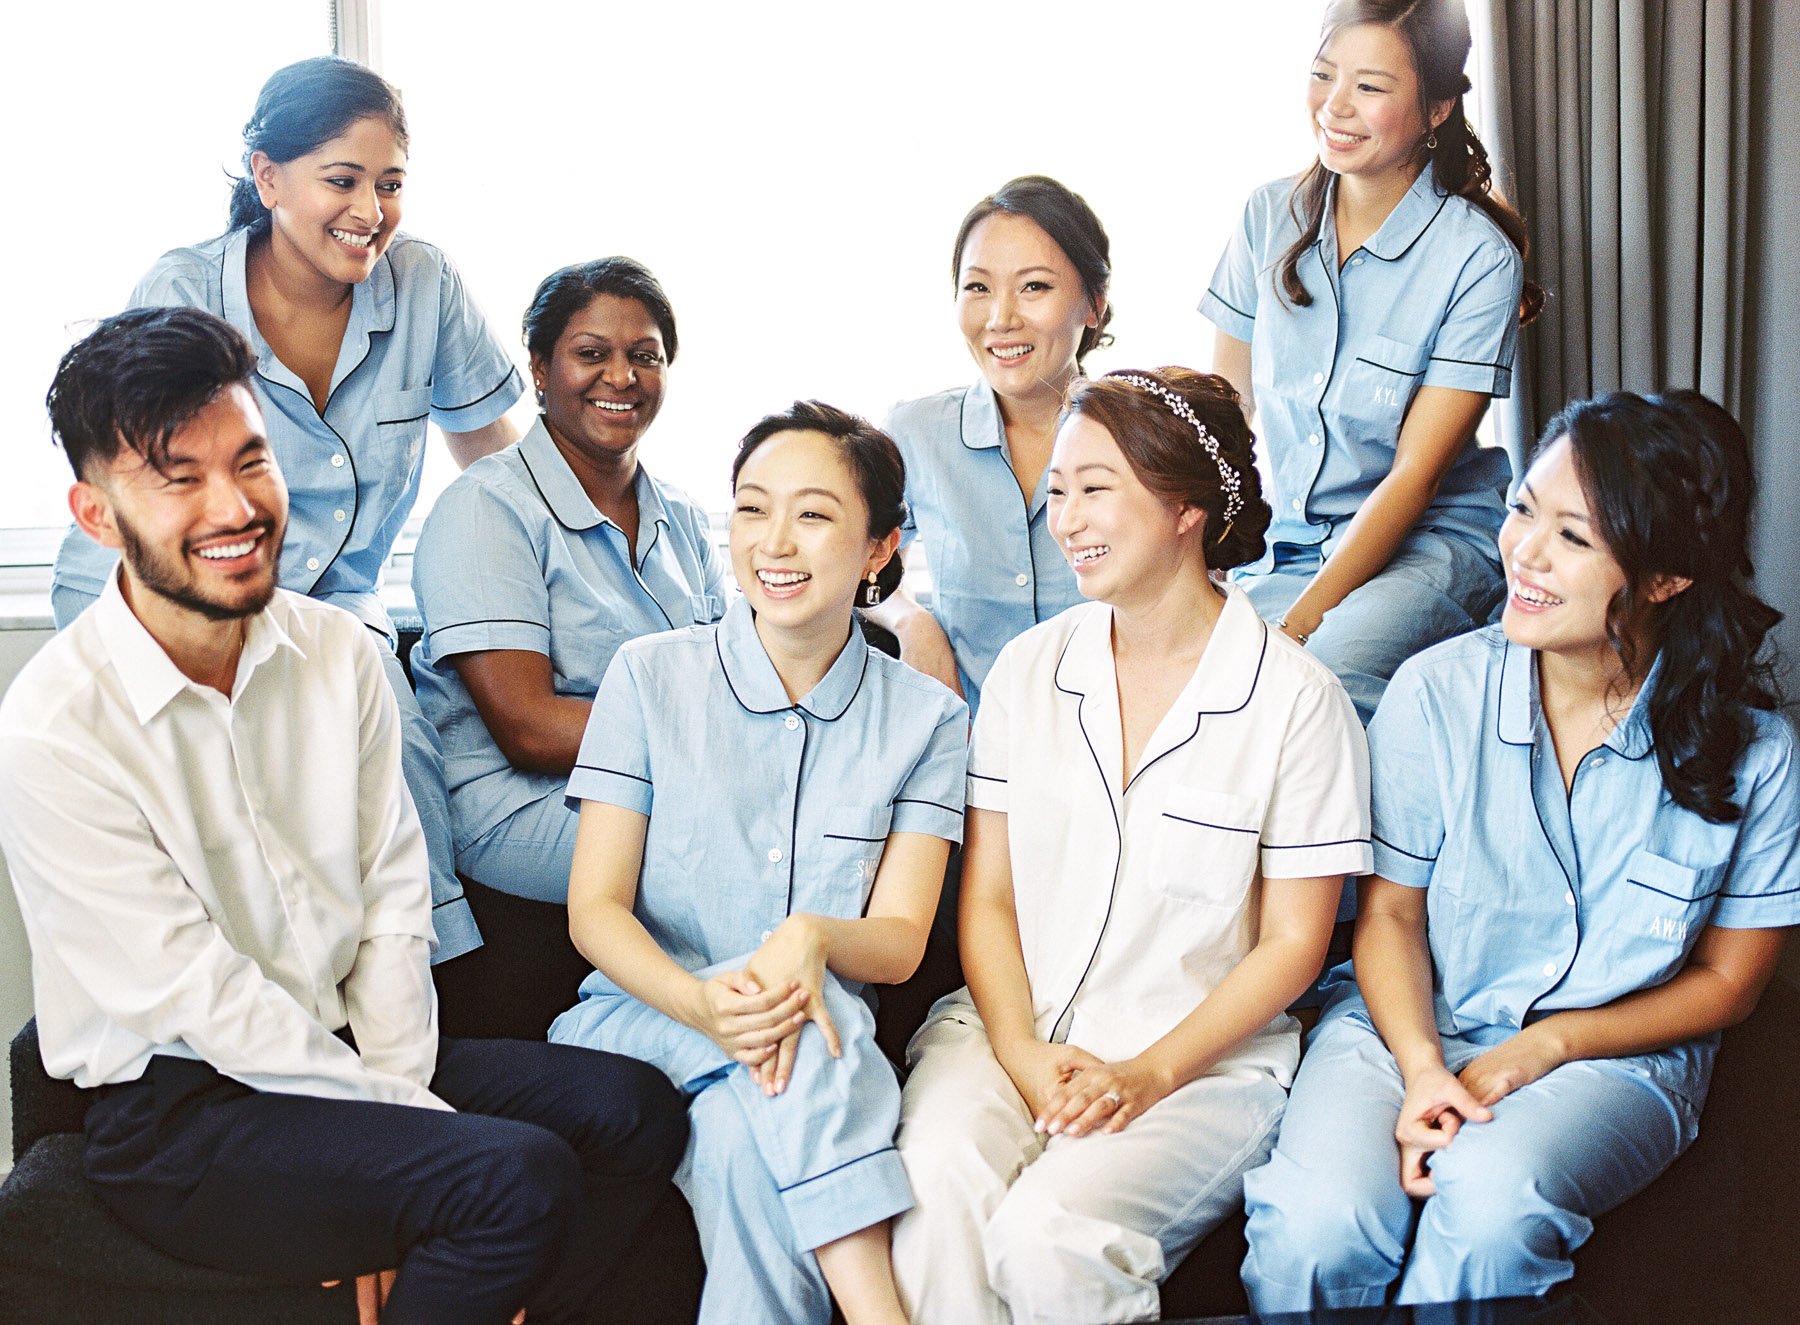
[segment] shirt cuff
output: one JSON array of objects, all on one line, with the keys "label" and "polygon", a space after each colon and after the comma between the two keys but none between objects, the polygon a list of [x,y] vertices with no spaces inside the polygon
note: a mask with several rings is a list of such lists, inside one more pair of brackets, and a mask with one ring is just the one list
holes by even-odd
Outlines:
[{"label": "shirt cuff", "polygon": [[1198,311],[1224,333],[1248,344],[1253,338],[1255,322],[1254,316],[1234,307],[1213,290],[1209,288],[1198,306]]},{"label": "shirt cuff", "polygon": [[1737,896],[1726,893],[1721,895],[1708,921],[1722,928],[1781,928],[1800,924],[1800,886],[1770,894]]},{"label": "shirt cuff", "polygon": [[501,649],[526,651],[549,655],[550,633],[548,626],[522,620],[498,620],[489,619],[456,623],[429,631],[428,644],[433,657],[439,659],[461,654]]},{"label": "shirt cuff", "polygon": [[573,810],[578,810],[580,801],[595,801],[610,804],[648,816],[652,812],[653,786],[650,780],[623,771],[578,763],[571,774],[564,801]]},{"label": "shirt cuff", "polygon": [[922,834],[936,837],[959,844],[963,839],[963,815],[960,807],[915,799],[901,798],[894,803],[890,831]]},{"label": "shirt cuff", "polygon": [[1378,834],[1372,840],[1372,873],[1396,883],[1411,887],[1424,887],[1428,885],[1435,868],[1436,858],[1415,854],[1385,841]]},{"label": "shirt cuff", "polygon": [[1432,357],[1429,361],[1420,385],[1464,390],[1501,398],[1510,396],[1512,388],[1512,368],[1507,365],[1468,362]]},{"label": "shirt cuff", "polygon": [[1371,848],[1368,839],[1350,839],[1285,846],[1264,843],[1261,848],[1261,871],[1265,878],[1309,878],[1343,875],[1361,875],[1369,872],[1372,864]]},{"label": "shirt cuff", "polygon": [[1006,779],[977,773],[971,770],[966,777],[966,795],[968,807],[1001,812],[1008,812],[1008,783]]}]

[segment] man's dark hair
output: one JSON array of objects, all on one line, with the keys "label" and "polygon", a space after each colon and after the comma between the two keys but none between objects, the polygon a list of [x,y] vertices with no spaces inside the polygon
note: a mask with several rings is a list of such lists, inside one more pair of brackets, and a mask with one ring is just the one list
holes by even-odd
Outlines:
[{"label": "man's dark hair", "polygon": [[241,333],[211,313],[187,307],[135,308],[104,320],[64,354],[46,398],[55,440],[64,450],[78,479],[88,479],[94,467],[108,465],[127,447],[161,473],[167,464],[167,447],[175,434],[230,386],[248,382],[257,360]]}]

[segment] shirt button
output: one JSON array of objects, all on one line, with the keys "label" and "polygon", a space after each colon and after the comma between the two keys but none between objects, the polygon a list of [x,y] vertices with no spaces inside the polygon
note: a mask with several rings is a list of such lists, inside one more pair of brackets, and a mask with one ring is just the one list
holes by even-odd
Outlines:
[{"label": "shirt button", "polygon": [[341,509],[334,511],[334,519],[339,522],[343,522],[347,517],[346,512]]},{"label": "shirt button", "polygon": [[770,848],[767,853],[767,858],[770,863],[779,863],[783,857],[783,852],[778,848]]},{"label": "shirt button", "polygon": [[1547,977],[1551,977],[1555,975],[1557,965],[1553,962],[1547,962],[1543,969],[1543,974]]},{"label": "shirt button", "polygon": [[1308,435],[1307,440],[1308,444],[1315,447],[1321,445],[1321,438],[1316,432]]},{"label": "shirt button", "polygon": [[784,720],[784,724],[787,729],[792,730],[798,728],[800,724],[799,719],[794,714],[789,714]]},{"label": "shirt button", "polygon": [[1592,764],[1593,767],[1598,767],[1602,766],[1607,762],[1605,756],[1598,756],[1593,759]]},{"label": "shirt button", "polygon": [[318,570],[320,564],[318,558],[314,557],[307,559],[306,564],[307,569],[312,570]]},{"label": "shirt button", "polygon": [[767,943],[773,936],[773,930],[769,929],[765,929],[761,934],[759,942]]},{"label": "shirt button", "polygon": [[342,467],[346,462],[345,456],[340,453],[334,453],[331,457],[331,464],[335,467]]},{"label": "shirt button", "polygon": [[1565,892],[1565,904],[1572,906],[1575,904],[1575,899],[1572,891]]},{"label": "shirt button", "polygon": [[1029,584],[1029,575],[1021,573],[1015,576],[1015,584],[1021,587],[1023,587]]},{"label": "shirt button", "polygon": [[1302,510],[1303,504],[1301,499],[1297,498],[1291,500],[1291,508],[1297,512]]},{"label": "shirt button", "polygon": [[1325,379],[1325,375],[1321,372],[1315,372],[1312,379],[1314,384],[1322,384]]},{"label": "shirt button", "polygon": [[1363,264],[1364,260],[1360,255],[1351,259],[1351,265],[1355,266],[1359,266]]}]

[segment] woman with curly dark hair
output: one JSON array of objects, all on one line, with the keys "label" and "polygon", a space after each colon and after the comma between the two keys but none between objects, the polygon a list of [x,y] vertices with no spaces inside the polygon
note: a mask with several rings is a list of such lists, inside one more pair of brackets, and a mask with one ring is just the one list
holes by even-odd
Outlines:
[{"label": "woman with curly dark hair", "polygon": [[1258,1311],[1534,1295],[1565,1279],[1595,1217],[1645,1187],[1694,1139],[1720,1031],[1749,1015],[1774,970],[1788,928],[1800,921],[1800,766],[1758,652],[1779,614],[1751,593],[1747,533],[1754,488],[1747,441],[1726,411],[1691,391],[1644,398],[1624,393],[1572,405],[1551,422],[1498,538],[1509,590],[1501,623],[1430,649],[1400,668],[1371,727],[1375,875],[1363,882],[1354,964],[1357,985],[1336,990],[1309,1045],[1273,1160],[1246,1180],[1251,1216],[1245,1280]]}]

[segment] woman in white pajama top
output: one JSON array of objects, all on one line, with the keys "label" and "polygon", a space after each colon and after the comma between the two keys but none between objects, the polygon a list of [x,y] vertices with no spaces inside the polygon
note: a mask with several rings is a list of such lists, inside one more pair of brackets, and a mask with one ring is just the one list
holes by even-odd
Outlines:
[{"label": "woman in white pajama top", "polygon": [[1268,1154],[1298,1057],[1298,1029],[1283,1010],[1310,982],[1324,953],[1343,875],[1370,867],[1366,747],[1353,707],[1331,671],[1260,619],[1240,591],[1219,589],[1211,573],[1259,557],[1268,521],[1237,396],[1223,379],[1169,368],[1077,383],[1050,462],[1052,526],[1089,602],[1033,629],[1004,649],[988,680],[971,747],[961,951],[970,986],[944,999],[912,1042],[899,1141],[917,1204],[894,1228],[895,1272],[916,1322],[1094,1321],[1156,1318],[1159,1283],[1200,1237],[1239,1203],[1242,1174]]}]

